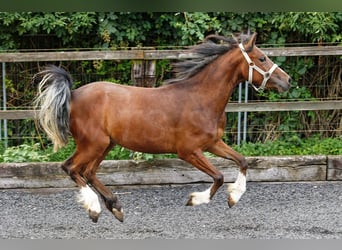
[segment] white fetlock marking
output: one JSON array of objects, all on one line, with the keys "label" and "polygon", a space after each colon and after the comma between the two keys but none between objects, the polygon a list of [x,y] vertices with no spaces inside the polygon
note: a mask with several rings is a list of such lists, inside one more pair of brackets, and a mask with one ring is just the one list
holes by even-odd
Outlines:
[{"label": "white fetlock marking", "polygon": [[191,193],[192,206],[193,205],[199,205],[205,203],[209,203],[210,201],[210,194],[211,186],[210,188],[204,191],[200,192],[195,192]]},{"label": "white fetlock marking", "polygon": [[246,190],[246,177],[240,171],[237,178],[237,180],[233,183],[228,185],[228,192],[230,196],[234,203],[237,203]]},{"label": "white fetlock marking", "polygon": [[88,211],[96,212],[96,213],[100,214],[101,210],[100,202],[99,201],[98,197],[94,191],[87,185],[86,186],[81,188],[78,197],[78,202],[82,203],[85,209]]}]

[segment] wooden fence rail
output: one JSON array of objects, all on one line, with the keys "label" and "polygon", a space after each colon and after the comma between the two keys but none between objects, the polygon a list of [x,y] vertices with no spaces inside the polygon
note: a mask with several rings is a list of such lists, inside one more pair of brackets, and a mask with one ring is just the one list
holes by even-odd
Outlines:
[{"label": "wooden fence rail", "polygon": [[[4,53],[0,53],[0,62],[24,62],[47,61],[66,61],[89,60],[141,60],[180,59],[196,58],[196,54],[192,53],[188,50],[147,50],[142,49],[122,50],[90,51],[69,51],[47,52],[24,52]],[[338,55],[342,55],[342,46],[318,46],[316,47],[296,47],[274,48],[262,48],[266,55],[271,57],[276,56],[317,56]]]}]

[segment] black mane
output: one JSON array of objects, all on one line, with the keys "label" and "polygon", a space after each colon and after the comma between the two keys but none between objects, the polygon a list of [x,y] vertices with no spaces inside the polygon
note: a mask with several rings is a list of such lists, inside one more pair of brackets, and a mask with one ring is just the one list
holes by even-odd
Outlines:
[{"label": "black mane", "polygon": [[[184,61],[178,62],[173,64],[173,71],[176,75],[176,78],[174,79],[167,80],[166,83],[170,84],[174,83],[188,79],[193,76],[206,66],[216,59],[219,56],[224,54],[233,48],[237,48],[240,39],[233,37],[225,37],[217,35],[210,35],[205,38],[203,42],[199,44],[192,47],[190,51],[196,54],[196,58],[190,59]],[[219,41],[222,43],[217,43],[214,41]]]}]

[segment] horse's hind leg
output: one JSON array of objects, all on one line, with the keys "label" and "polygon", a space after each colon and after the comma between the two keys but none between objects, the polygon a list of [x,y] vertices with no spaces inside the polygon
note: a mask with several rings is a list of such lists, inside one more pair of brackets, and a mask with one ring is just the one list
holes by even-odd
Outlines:
[{"label": "horse's hind leg", "polygon": [[123,215],[123,210],[120,204],[116,195],[114,194],[103,185],[98,179],[95,174],[85,173],[84,174],[89,182],[96,190],[101,196],[108,210],[113,213],[113,214],[119,221],[123,222],[124,214]]},{"label": "horse's hind leg", "polygon": [[97,222],[99,216],[101,212],[101,208],[98,197],[94,191],[88,186],[86,180],[79,174],[84,166],[83,164],[77,164],[77,152],[62,164],[62,168],[80,188],[80,192],[78,196],[78,201],[81,202],[88,213],[93,222]]},{"label": "horse's hind leg", "polygon": [[223,158],[233,160],[239,167],[240,168],[239,173],[235,182],[231,184],[228,185],[228,203],[229,207],[231,207],[237,203],[246,190],[246,177],[248,165],[244,157],[240,154],[235,151],[227,145],[221,140],[215,144],[215,145],[208,149],[208,152],[210,152],[214,154]]},{"label": "horse's hind leg", "polygon": [[82,142],[75,140],[77,146],[75,154],[64,163],[62,167],[76,183],[80,188],[79,200],[88,212],[91,219],[95,222],[97,222],[101,209],[97,194],[88,186],[88,183],[99,192],[105,202],[106,206],[114,215],[118,220],[123,221],[123,215],[121,207],[116,196],[111,193],[96,177],[96,172],[100,163],[108,152],[113,146],[108,137],[104,138],[99,136],[90,141],[83,137]]},{"label": "horse's hind leg", "polygon": [[101,156],[95,159],[84,169],[82,174],[84,177],[101,196],[108,210],[113,213],[113,214],[119,221],[123,222],[123,218],[124,216],[121,205],[120,204],[116,195],[111,192],[102,182],[100,182],[96,175],[96,172],[101,162],[110,150],[114,145],[115,144],[110,143]]},{"label": "horse's hind leg", "polygon": [[86,166],[82,169],[80,173],[83,177],[101,196],[107,208],[119,221],[123,222],[123,214],[121,205],[119,203],[117,196],[110,191],[96,176],[96,172],[101,162],[105,157],[109,151],[113,148],[115,144],[111,141],[109,137],[101,133],[97,133],[97,135],[87,139],[84,137],[82,137],[82,150],[83,156],[87,162]]}]

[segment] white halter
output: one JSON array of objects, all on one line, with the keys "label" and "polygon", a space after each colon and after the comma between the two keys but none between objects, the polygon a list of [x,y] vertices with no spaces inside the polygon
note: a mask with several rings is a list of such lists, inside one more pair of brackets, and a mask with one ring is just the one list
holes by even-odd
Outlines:
[{"label": "white halter", "polygon": [[[249,74],[248,81],[256,91],[259,91],[264,89],[268,80],[271,76],[273,72],[278,66],[277,64],[273,64],[273,66],[266,72],[260,68],[256,65],[254,63],[250,58],[244,48],[241,42],[239,45],[240,49],[246,60],[249,66]],[[253,75],[253,69],[254,69],[263,75],[263,81],[259,88],[258,88],[252,83]]]}]

